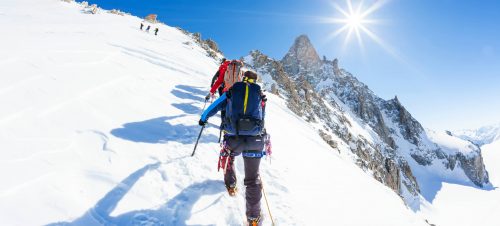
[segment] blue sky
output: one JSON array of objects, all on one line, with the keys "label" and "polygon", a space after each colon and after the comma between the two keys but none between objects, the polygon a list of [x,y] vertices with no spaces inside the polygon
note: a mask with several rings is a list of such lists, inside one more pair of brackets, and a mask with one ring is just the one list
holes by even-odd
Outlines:
[{"label": "blue sky", "polygon": [[[367,25],[385,44],[385,48],[365,35],[362,35],[363,49],[354,38],[344,45],[345,33],[331,39],[326,38],[342,25],[323,23],[318,18],[333,17],[339,18],[343,16],[332,6],[333,2],[346,9],[346,0],[298,0],[276,1],[263,0],[243,1],[161,0],[89,0],[106,9],[117,8],[141,17],[151,13],[158,14],[159,20],[171,26],[179,26],[191,32],[200,32],[203,38],[213,38],[228,58],[238,58],[247,54],[251,49],[258,49],[276,59],[281,59],[286,53],[296,37],[301,34],[307,34],[315,46],[320,56],[325,55],[328,59],[338,58],[341,66],[352,73],[371,88],[375,93],[385,99],[393,98],[396,94],[412,115],[426,127],[434,129],[450,129],[473,128],[488,124],[500,122],[500,12],[500,1],[492,0],[473,1],[439,0],[389,0],[381,8],[370,15],[369,19],[376,19],[380,23]],[[380,0],[364,0],[364,6],[368,6]],[[353,5],[357,5],[360,1],[353,0]]]}]

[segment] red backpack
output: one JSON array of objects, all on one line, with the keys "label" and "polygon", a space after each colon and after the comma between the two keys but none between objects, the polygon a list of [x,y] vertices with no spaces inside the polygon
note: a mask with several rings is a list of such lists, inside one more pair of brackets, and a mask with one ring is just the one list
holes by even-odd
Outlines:
[{"label": "red backpack", "polygon": [[224,74],[224,90],[226,91],[230,88],[231,88],[233,84],[242,80],[243,76],[243,71],[242,69],[244,65],[241,61],[237,60],[232,60],[228,65],[226,70]]}]

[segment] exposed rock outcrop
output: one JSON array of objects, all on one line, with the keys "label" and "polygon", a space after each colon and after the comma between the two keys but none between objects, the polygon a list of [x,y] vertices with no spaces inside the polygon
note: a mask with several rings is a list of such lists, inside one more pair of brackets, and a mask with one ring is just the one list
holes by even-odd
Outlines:
[{"label": "exposed rock outcrop", "polygon": [[[219,48],[217,43],[214,40],[210,39],[203,40],[201,34],[202,33],[194,33],[190,35],[195,41],[197,43],[204,49],[207,51],[207,55],[210,57],[215,59],[219,57],[222,53]],[[186,32],[186,33],[190,34],[187,32]]]},{"label": "exposed rock outcrop", "polygon": [[322,63],[320,58],[315,49],[312,45],[309,39],[306,35],[301,35],[295,39],[295,41],[281,62],[285,70],[290,75],[294,77],[303,76],[310,76],[310,73],[314,73],[314,71],[318,70]]},{"label": "exposed rock outcrop", "polygon": [[[317,127],[319,135],[334,149],[340,152],[348,150],[356,164],[370,174],[377,180],[389,187],[404,198],[408,201],[416,199],[409,197],[403,197],[409,195],[415,197],[420,193],[419,183],[413,172],[413,167],[427,167],[434,164],[438,164],[445,170],[463,170],[468,179],[478,186],[483,186],[489,183],[488,178],[479,149],[472,149],[465,155],[460,149],[443,151],[438,145],[430,141],[422,125],[406,110],[397,97],[390,100],[384,100],[375,95],[366,85],[359,81],[350,73],[340,68],[338,60],[329,61],[326,57],[320,58],[307,36],[301,35],[296,40],[284,58],[280,61],[272,59],[258,51],[253,51],[244,59],[247,66],[261,74],[265,89],[284,98],[287,102],[289,109]],[[359,133],[362,129],[367,133]]]},{"label": "exposed rock outcrop", "polygon": [[456,158],[460,163],[461,167],[464,171],[466,175],[470,178],[473,183],[478,186],[481,187],[489,182],[488,172],[486,171],[483,160],[482,155],[476,155],[472,157],[467,157],[463,154],[462,153],[458,153],[456,154]]},{"label": "exposed rock outcrop", "polygon": [[[318,93],[312,84],[307,80],[305,76],[291,76],[285,70],[281,62],[270,58],[258,51],[252,51],[244,60],[250,68],[257,71],[263,78],[262,80],[271,82],[264,83],[264,87],[272,90],[286,99],[289,109],[306,120],[318,124],[323,124],[322,128],[318,130],[320,135],[330,146],[338,151],[339,142],[341,141],[350,146],[350,151],[354,156],[356,164],[368,172],[371,172],[375,179],[386,185],[399,194],[404,181],[406,183],[405,188],[413,194],[417,194],[419,189],[417,183],[405,161],[396,158],[392,155],[393,151],[385,150],[395,148],[387,145],[377,145],[369,141],[363,137],[350,132],[353,123],[348,119],[347,115],[337,103],[333,99],[328,101],[323,98],[323,94]],[[378,117],[383,120],[380,112]],[[406,166],[405,171],[400,170]],[[394,144],[393,139],[391,144]]]}]

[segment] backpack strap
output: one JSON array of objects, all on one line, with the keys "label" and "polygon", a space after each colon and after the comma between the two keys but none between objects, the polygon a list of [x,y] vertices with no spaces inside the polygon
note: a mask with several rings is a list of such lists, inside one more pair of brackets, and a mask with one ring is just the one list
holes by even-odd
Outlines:
[{"label": "backpack strap", "polygon": [[249,87],[248,83],[245,82],[245,91],[244,102],[244,106],[243,113],[246,114],[247,105],[248,101]]},{"label": "backpack strap", "polygon": [[249,84],[254,83],[255,83],[255,80],[253,79],[247,78],[249,77],[244,77],[243,83],[244,82],[246,86],[245,88],[246,90],[245,89],[244,104],[244,114],[246,114],[247,105],[248,101],[249,89]]}]

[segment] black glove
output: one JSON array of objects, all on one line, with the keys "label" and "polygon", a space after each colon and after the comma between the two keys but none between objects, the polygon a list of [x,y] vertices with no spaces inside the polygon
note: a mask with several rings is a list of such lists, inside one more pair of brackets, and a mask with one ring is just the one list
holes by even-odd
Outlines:
[{"label": "black glove", "polygon": [[202,121],[200,118],[199,123],[200,126],[204,126],[208,123],[206,121]]},{"label": "black glove", "polygon": [[266,95],[262,94],[264,95],[261,95],[262,101],[267,102],[267,98]]},{"label": "black glove", "polygon": [[206,95],[208,96],[205,97],[205,101],[211,100],[210,99],[213,95],[210,93]]}]

